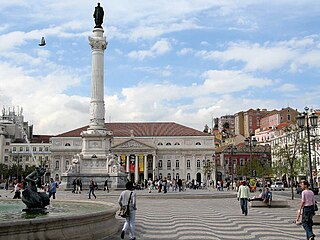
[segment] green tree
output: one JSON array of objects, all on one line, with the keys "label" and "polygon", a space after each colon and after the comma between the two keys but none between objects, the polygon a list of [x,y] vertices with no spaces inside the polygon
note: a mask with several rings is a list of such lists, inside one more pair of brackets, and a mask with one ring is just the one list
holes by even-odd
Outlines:
[{"label": "green tree", "polygon": [[305,146],[306,146],[306,138],[301,136],[301,130],[296,125],[292,125],[284,128],[284,135],[282,139],[282,144],[278,144],[274,149],[273,154],[277,159],[273,164],[273,170],[276,177],[281,177],[281,175],[286,174],[288,175],[290,179],[291,195],[291,199],[294,200],[294,192],[293,188],[294,184],[294,180],[299,173],[305,173],[307,168],[306,167],[306,161],[305,161],[307,153]]}]

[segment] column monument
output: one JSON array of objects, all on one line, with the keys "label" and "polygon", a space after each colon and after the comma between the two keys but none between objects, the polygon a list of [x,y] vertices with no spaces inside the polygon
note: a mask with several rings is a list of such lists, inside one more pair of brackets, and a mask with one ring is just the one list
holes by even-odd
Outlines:
[{"label": "column monument", "polygon": [[81,153],[77,155],[76,163],[78,166],[78,172],[71,169],[64,175],[68,175],[68,186],[72,182],[71,177],[81,177],[83,182],[88,183],[91,178],[92,178],[101,186],[107,178],[113,188],[123,188],[126,182],[126,174],[119,172],[120,170],[119,163],[111,153],[111,145],[113,137],[113,133],[105,128],[105,115],[104,92],[104,53],[108,43],[105,36],[103,35],[104,31],[102,26],[104,14],[103,9],[98,2],[93,15],[96,24],[93,30],[93,36],[88,37],[92,52],[92,71],[91,90],[90,115],[89,128],[81,133],[82,141],[82,148]]}]

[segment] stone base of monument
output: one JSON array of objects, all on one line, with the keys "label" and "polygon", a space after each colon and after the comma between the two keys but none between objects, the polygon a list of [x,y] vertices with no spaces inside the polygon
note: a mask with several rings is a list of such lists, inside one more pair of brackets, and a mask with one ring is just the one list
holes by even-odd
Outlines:
[{"label": "stone base of monument", "polygon": [[74,189],[72,184],[75,178],[81,178],[82,186],[83,189],[89,189],[89,185],[91,178],[95,182],[96,182],[98,186],[98,190],[103,190],[104,186],[106,180],[108,180],[108,184],[109,190],[123,190],[125,189],[125,185],[127,182],[127,175],[126,173],[118,172],[120,173],[100,174],[91,174],[74,173],[62,174],[62,180],[61,189],[66,190],[70,190]]}]

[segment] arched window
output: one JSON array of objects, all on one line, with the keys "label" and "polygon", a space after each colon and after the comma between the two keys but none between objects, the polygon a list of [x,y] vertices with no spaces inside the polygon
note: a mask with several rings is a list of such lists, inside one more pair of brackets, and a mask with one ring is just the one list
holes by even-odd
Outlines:
[{"label": "arched window", "polygon": [[59,178],[59,174],[56,174],[55,177],[55,181],[59,181],[60,179]]},{"label": "arched window", "polygon": [[71,144],[70,143],[66,143],[65,146],[71,146]]},{"label": "arched window", "polygon": [[168,143],[165,144],[168,146],[170,146],[172,144],[168,142]]},{"label": "arched window", "polygon": [[162,169],[162,160],[160,160],[159,159],[158,164],[159,169]]},{"label": "arched window", "polygon": [[163,144],[164,143],[160,142],[156,145],[162,146]]},{"label": "arched window", "polygon": [[56,169],[59,169],[59,161],[56,161],[55,166]]},{"label": "arched window", "polygon": [[177,142],[173,145],[181,145],[179,144],[181,143]]},{"label": "arched window", "polygon": [[167,170],[170,170],[171,168],[171,160],[167,160]]},{"label": "arched window", "polygon": [[200,142],[196,142],[195,146],[196,145],[201,145],[201,143]]},{"label": "arched window", "polygon": [[66,171],[69,167],[69,161],[67,159],[66,164],[65,170],[66,168]]},{"label": "arched window", "polygon": [[176,179],[180,179],[179,174],[180,173],[176,173]]},{"label": "arched window", "polygon": [[159,173],[159,179],[162,179],[162,173]]},{"label": "arched window", "polygon": [[170,180],[171,180],[171,174],[169,172],[167,175],[167,179]]},{"label": "arched window", "polygon": [[153,162],[150,158],[148,161],[148,169],[152,169]]},{"label": "arched window", "polygon": [[190,181],[191,179],[190,173],[187,173],[187,181]]},{"label": "arched window", "polygon": [[179,160],[176,160],[176,168],[178,171],[179,167]]},{"label": "arched window", "polygon": [[187,169],[190,169],[190,160],[187,160]]},{"label": "arched window", "polygon": [[200,168],[200,163],[201,163],[199,159],[197,161],[197,168]]}]

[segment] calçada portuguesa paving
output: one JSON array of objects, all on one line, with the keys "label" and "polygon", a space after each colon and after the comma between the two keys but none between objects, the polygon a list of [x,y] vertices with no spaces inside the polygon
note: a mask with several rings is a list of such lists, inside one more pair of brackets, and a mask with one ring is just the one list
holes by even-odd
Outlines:
[{"label": "cal\u00e7ada portuguesa paving", "polygon": [[[242,214],[234,191],[226,191],[220,192],[211,189],[209,190],[188,190],[182,193],[169,191],[167,194],[155,192],[149,193],[145,190],[137,191],[137,206],[138,210],[136,216],[136,239],[147,240],[186,240],[190,239],[235,240],[242,239],[255,240],[298,240],[306,239],[304,230],[302,226],[298,226],[293,223],[296,215],[300,199],[290,200],[290,197],[281,195],[276,192],[272,195],[274,199],[288,200],[290,208],[250,208],[248,216]],[[112,191],[108,193],[104,191],[96,191],[97,199],[92,199],[92,201],[108,201],[116,204],[120,191]],[[57,191],[57,199],[62,200],[69,200],[73,199],[88,200],[87,190],[79,194],[75,194],[65,191]],[[111,240],[120,239],[120,230],[115,236],[107,237],[103,240]],[[6,194],[10,198],[14,196],[8,191],[1,190],[0,193],[3,198]],[[320,226],[314,226],[314,230],[315,234],[320,236]],[[122,227],[123,219],[117,217]],[[124,239],[129,239],[127,234]]]}]

